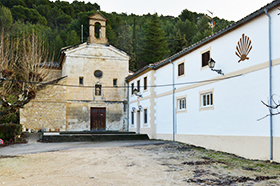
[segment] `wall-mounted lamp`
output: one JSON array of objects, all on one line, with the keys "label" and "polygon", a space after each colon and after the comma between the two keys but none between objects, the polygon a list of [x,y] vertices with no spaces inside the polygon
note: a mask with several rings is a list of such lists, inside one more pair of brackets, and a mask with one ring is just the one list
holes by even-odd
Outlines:
[{"label": "wall-mounted lamp", "polygon": [[137,94],[138,92],[139,91],[135,88],[134,87],[133,94]]},{"label": "wall-mounted lamp", "polygon": [[138,91],[136,88],[133,90],[133,94],[137,96],[142,98],[143,97],[141,93],[139,92]]},{"label": "wall-mounted lamp", "polygon": [[219,74],[224,75],[224,74],[221,69],[213,69],[215,65],[216,62],[211,58],[208,62],[209,69],[210,68],[212,69],[210,70],[217,72]]},{"label": "wall-mounted lamp", "polygon": [[141,112],[143,108],[142,105],[139,105],[138,108]]}]

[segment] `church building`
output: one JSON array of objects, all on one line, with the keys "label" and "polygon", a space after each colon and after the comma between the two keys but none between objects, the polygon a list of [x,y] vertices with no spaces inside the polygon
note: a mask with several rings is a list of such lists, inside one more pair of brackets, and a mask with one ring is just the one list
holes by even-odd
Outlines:
[{"label": "church building", "polygon": [[126,114],[127,94],[125,78],[129,75],[129,56],[124,52],[110,45],[106,37],[106,19],[101,13],[97,13],[89,17],[89,28],[90,34],[88,42],[73,46],[62,48],[60,52],[58,68],[52,70],[52,79],[61,78],[56,85],[50,85],[38,92],[36,98],[20,110],[20,122],[25,130],[31,129],[36,130],[42,129],[46,131],[78,131],[101,130],[116,130],[121,131],[126,130],[127,122]]}]

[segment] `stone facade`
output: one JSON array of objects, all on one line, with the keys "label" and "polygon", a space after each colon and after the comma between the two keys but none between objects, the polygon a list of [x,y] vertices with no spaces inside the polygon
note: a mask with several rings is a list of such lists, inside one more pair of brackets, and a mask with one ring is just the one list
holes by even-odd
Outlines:
[{"label": "stone facade", "polygon": [[[66,87],[67,111],[67,122],[68,130],[90,130],[90,108],[106,108],[106,130],[123,130],[126,125],[126,113],[125,109],[126,105],[126,88],[125,78],[128,74],[128,63],[129,57],[123,52],[112,46],[108,46],[101,44],[90,43],[88,44],[83,44],[76,48],[64,51],[65,57],[62,67],[62,76],[67,76],[66,85],[77,85],[74,87]],[[102,86],[100,95],[96,95],[96,85]],[[97,70],[102,72],[102,77],[98,78],[93,75]]]},{"label": "stone facade", "polygon": [[90,108],[95,107],[105,107],[106,109],[106,130],[117,130],[124,131],[126,128],[126,122],[125,118],[124,105],[123,103],[95,102],[88,102],[79,101],[75,102],[68,102],[66,107],[67,109],[67,130],[70,131],[89,131],[90,129]]},{"label": "stone facade", "polygon": [[53,69],[50,69],[50,72],[46,78],[46,81],[51,81],[56,79],[61,78],[62,73],[61,68],[57,68]]},{"label": "stone facade", "polygon": [[[66,131],[66,86],[55,86],[49,85],[44,88],[37,93],[36,98],[29,103],[25,105],[24,109],[20,109],[20,122],[23,127],[23,131],[31,129],[36,131],[42,129],[49,131]],[[65,79],[59,82],[59,84],[65,84]]]},{"label": "stone facade", "polygon": [[[55,77],[58,75],[65,78],[59,82],[66,86],[49,86],[39,92],[37,98],[28,104],[25,108],[21,110],[21,123],[25,128],[40,129],[45,128],[52,131],[81,131],[98,130],[102,127],[93,127],[97,120],[103,124],[106,130],[125,130],[127,125],[126,111],[127,95],[125,78],[129,75],[129,56],[125,53],[107,43],[106,32],[106,20],[99,12],[90,17],[90,33],[89,42],[74,46],[61,49],[59,60],[62,70],[53,70],[49,77]],[[101,24],[100,37],[96,37],[95,29],[94,27],[95,23]],[[104,114],[95,115],[94,113],[99,112],[98,109],[106,110]]]}]

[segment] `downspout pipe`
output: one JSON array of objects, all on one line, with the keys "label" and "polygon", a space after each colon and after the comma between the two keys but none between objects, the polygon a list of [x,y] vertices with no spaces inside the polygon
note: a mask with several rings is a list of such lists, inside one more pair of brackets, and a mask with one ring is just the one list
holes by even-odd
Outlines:
[{"label": "downspout pipe", "polygon": [[172,86],[172,94],[173,98],[172,96],[173,104],[172,108],[173,114],[172,114],[173,116],[173,141],[175,141],[176,127],[175,114],[176,116],[175,103],[175,79],[174,74],[175,76],[174,69],[175,69],[174,66],[174,61],[173,63],[170,59],[170,63],[172,64],[172,78],[173,76],[172,81],[173,81]]},{"label": "downspout pipe", "polygon": [[[272,106],[272,56],[271,47],[272,49],[271,40],[271,17],[268,13],[267,9],[264,9],[265,14],[268,16],[269,20],[269,52],[269,97],[270,97],[269,101],[269,105]],[[273,121],[272,114],[270,114],[270,160],[272,163],[273,159]],[[272,113],[272,108],[268,108],[270,109],[270,113]]]},{"label": "downspout pipe", "polygon": [[126,81],[127,85],[127,110],[126,108],[127,116],[127,132],[129,132],[129,113],[130,115],[129,110],[129,83],[127,82]]}]

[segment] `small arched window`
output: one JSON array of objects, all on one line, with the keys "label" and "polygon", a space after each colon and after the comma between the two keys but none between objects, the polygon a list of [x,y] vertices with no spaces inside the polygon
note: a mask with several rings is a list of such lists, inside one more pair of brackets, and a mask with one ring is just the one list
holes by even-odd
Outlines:
[{"label": "small arched window", "polygon": [[97,39],[101,38],[101,24],[98,22],[96,22],[94,26],[95,26],[95,36]]}]

